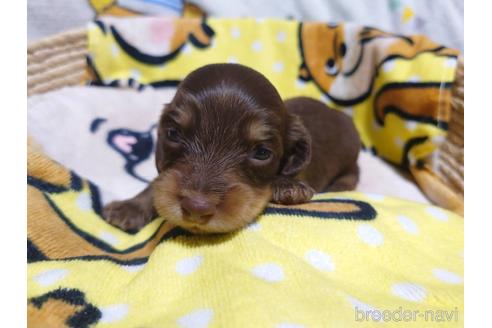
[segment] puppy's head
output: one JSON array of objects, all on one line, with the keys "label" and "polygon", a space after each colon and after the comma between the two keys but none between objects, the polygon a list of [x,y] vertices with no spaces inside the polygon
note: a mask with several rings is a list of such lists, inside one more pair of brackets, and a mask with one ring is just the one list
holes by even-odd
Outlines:
[{"label": "puppy's head", "polygon": [[190,231],[198,233],[227,232],[241,228],[253,220],[263,209],[271,198],[271,184],[279,175],[290,176],[296,175],[310,160],[310,138],[300,120],[287,112],[279,94],[270,82],[258,72],[240,65],[230,64],[215,64],[203,67],[191,73],[180,85],[172,102],[166,106],[159,123],[156,157],[156,164],[159,175],[153,184],[154,192],[154,205],[159,214],[173,223]]}]

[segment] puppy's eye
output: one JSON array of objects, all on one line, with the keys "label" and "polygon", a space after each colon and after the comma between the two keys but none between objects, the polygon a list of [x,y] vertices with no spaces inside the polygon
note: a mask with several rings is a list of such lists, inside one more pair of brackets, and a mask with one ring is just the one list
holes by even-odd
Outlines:
[{"label": "puppy's eye", "polygon": [[259,147],[255,149],[253,156],[254,159],[263,161],[268,159],[271,157],[272,153],[270,150],[262,146]]},{"label": "puppy's eye", "polygon": [[166,133],[167,139],[172,142],[179,142],[179,131],[175,128],[172,127],[168,129]]}]

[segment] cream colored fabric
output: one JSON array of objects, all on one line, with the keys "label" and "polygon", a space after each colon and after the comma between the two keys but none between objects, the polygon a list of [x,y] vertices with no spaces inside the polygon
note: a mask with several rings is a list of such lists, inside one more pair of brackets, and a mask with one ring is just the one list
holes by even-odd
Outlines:
[{"label": "cream colored fabric", "polygon": [[[148,89],[141,92],[130,90],[80,86],[67,88],[44,94],[32,96],[28,100],[28,133],[42,148],[47,155],[79,174],[91,180],[101,188],[103,202],[130,197],[145,187],[145,183],[128,174],[124,166],[129,162],[108,143],[108,136],[113,130],[126,129],[141,134],[151,130],[152,140],[156,139],[156,130],[151,128],[157,121],[164,104],[172,99],[175,89],[162,89],[158,91]],[[149,157],[134,167],[135,174],[149,181],[156,175],[153,151],[151,147]],[[124,139],[118,143],[124,150],[131,146],[132,140],[126,140],[127,148]],[[95,129],[91,133],[91,124],[98,119],[102,120]],[[127,155],[135,153],[131,151]]]}]

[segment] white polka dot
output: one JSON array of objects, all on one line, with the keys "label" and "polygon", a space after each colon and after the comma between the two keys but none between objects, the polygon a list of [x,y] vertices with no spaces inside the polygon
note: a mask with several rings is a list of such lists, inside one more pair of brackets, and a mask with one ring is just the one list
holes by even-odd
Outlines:
[{"label": "white polka dot", "polygon": [[398,221],[399,223],[405,231],[411,234],[417,234],[418,232],[418,228],[416,224],[409,218],[405,216],[401,215],[399,216],[398,217]]},{"label": "white polka dot", "polygon": [[376,201],[380,201],[384,199],[385,197],[384,195],[373,193],[365,193],[366,196],[372,200]]},{"label": "white polka dot", "polygon": [[359,224],[357,231],[360,238],[366,243],[372,246],[379,246],[383,243],[384,239],[383,235],[375,228],[372,226],[368,224],[361,224],[360,226]]},{"label": "white polka dot", "polygon": [[278,31],[276,38],[278,42],[284,42],[286,39],[286,33],[284,31],[280,31],[279,33]]},{"label": "white polka dot", "polygon": [[233,63],[237,64],[238,62],[237,58],[232,56],[230,57],[228,57],[227,62],[229,63]]},{"label": "white polka dot", "polygon": [[[365,313],[370,312],[372,313],[377,310],[377,309],[372,306],[368,305],[368,304],[363,302],[358,299],[351,296],[348,296],[347,299],[351,304],[353,306],[354,310],[360,311]],[[378,320],[376,321],[380,321],[382,320]],[[372,316],[371,319],[372,321]]]},{"label": "white polka dot", "polygon": [[451,284],[459,284],[463,281],[462,277],[452,272],[443,269],[437,268],[432,270],[433,275],[438,279],[444,282]]},{"label": "white polka dot", "polygon": [[262,50],[263,48],[263,47],[262,43],[258,40],[254,42],[253,41],[252,48],[255,52],[258,52]]},{"label": "white polka dot", "polygon": [[210,309],[199,309],[178,319],[178,326],[185,328],[204,328],[208,326],[213,316],[213,311]]},{"label": "white polka dot", "polygon": [[260,24],[265,22],[265,18],[257,18],[254,20],[258,23],[260,23]]},{"label": "white polka dot", "polygon": [[129,272],[133,272],[132,273],[141,271],[145,266],[145,264],[140,264],[138,265],[123,265],[122,267]]},{"label": "white polka dot", "polygon": [[104,307],[100,309],[102,314],[100,321],[100,323],[111,323],[122,320],[128,313],[129,307],[129,305],[125,304],[116,304],[118,305],[107,306],[109,307]]},{"label": "white polka dot", "polygon": [[413,121],[406,121],[405,124],[406,128],[411,131],[415,130],[417,126],[417,122]]},{"label": "white polka dot", "polygon": [[305,326],[299,324],[286,322],[282,322],[284,323],[280,323],[275,326],[277,328],[304,328]]},{"label": "white polka dot", "polygon": [[191,53],[192,49],[191,45],[187,43],[186,43],[182,49],[182,53],[187,55]]},{"label": "white polka dot", "polygon": [[330,272],[335,270],[335,265],[330,256],[330,255],[327,254],[321,251],[312,249],[312,250],[307,251],[305,254],[305,260],[318,270],[326,272]]},{"label": "white polka dot", "polygon": [[270,282],[276,282],[280,281],[284,279],[284,273],[282,269],[279,265],[270,263],[260,265],[253,268],[252,273],[257,277]]},{"label": "white polka dot", "polygon": [[232,27],[231,32],[231,34],[232,38],[236,39],[240,37],[241,33],[240,29],[237,27]]},{"label": "white polka dot", "polygon": [[117,55],[120,53],[119,48],[115,45],[117,44],[112,43],[114,44],[111,44],[111,53],[113,57],[119,56]]},{"label": "white polka dot", "polygon": [[457,59],[455,58],[449,58],[444,61],[444,66],[450,68],[455,68],[457,65]]},{"label": "white polka dot", "polygon": [[417,302],[421,302],[426,298],[427,294],[425,288],[417,284],[409,283],[399,283],[393,285],[391,289],[393,294],[403,299],[410,301]]},{"label": "white polka dot", "polygon": [[104,231],[100,233],[99,237],[103,240],[109,244],[113,246],[117,245],[119,242],[118,238],[116,236],[109,232]]},{"label": "white polka dot", "polygon": [[217,44],[216,39],[213,39],[211,42],[210,48],[215,48]]},{"label": "white polka dot", "polygon": [[459,252],[459,256],[463,258],[464,258],[464,251],[460,251],[462,252]]},{"label": "white polka dot", "polygon": [[301,89],[305,88],[307,83],[304,81],[300,79],[297,79],[295,83],[296,87],[300,89]]},{"label": "white polka dot", "polygon": [[403,144],[403,140],[399,137],[395,137],[394,141],[397,146],[402,147],[404,143]]},{"label": "white polka dot", "polygon": [[284,70],[284,66],[283,62],[279,61],[275,62],[273,66],[273,70],[278,73],[282,72]]},{"label": "white polka dot", "polygon": [[53,284],[57,282],[66,277],[69,272],[67,269],[50,269],[52,270],[45,271],[36,275],[33,278],[36,282],[42,286],[48,286]]},{"label": "white polka dot", "polygon": [[83,211],[88,211],[92,209],[92,202],[91,198],[89,194],[85,192],[83,192],[79,194],[76,200],[76,203],[79,209]]},{"label": "white polka dot", "polygon": [[395,66],[395,62],[393,61],[387,61],[389,62],[384,63],[382,67],[384,72],[389,72],[393,70]]},{"label": "white polka dot", "polygon": [[261,225],[257,222],[253,222],[255,223],[251,223],[247,228],[247,230],[253,231],[257,231],[261,230]]},{"label": "white polka dot", "polygon": [[203,261],[203,256],[199,255],[191,257],[180,260],[176,263],[176,271],[180,274],[185,276],[190,274],[196,271]]},{"label": "white polka dot", "polygon": [[435,207],[429,207],[426,209],[429,214],[435,218],[442,221],[446,221],[448,220],[448,216],[442,209]]},{"label": "white polka dot", "polygon": [[408,81],[411,82],[420,82],[421,80],[420,76],[416,75],[414,75],[410,77]]}]

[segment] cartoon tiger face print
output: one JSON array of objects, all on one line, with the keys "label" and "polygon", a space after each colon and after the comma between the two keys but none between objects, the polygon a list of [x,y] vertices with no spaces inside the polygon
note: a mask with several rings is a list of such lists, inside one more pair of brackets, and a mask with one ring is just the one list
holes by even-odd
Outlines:
[{"label": "cartoon tiger face print", "polygon": [[442,46],[421,35],[409,36],[399,35],[368,27],[361,27],[350,24],[342,24],[336,25],[313,23],[301,23],[299,27],[299,33],[302,62],[299,72],[299,79],[306,81],[313,81],[323,93],[338,105],[351,106],[361,102],[367,98],[370,94],[372,83],[379,67],[386,61],[397,57],[406,58],[412,58],[424,52],[431,52],[441,56],[456,57],[457,51]]},{"label": "cartoon tiger face print", "polygon": [[338,25],[327,25],[321,26],[316,23],[305,23],[301,25],[301,45],[304,58],[304,62],[300,70],[300,78],[306,81],[313,79],[320,85],[323,90],[327,91],[339,73],[343,71],[343,59],[347,51],[347,47],[344,41],[344,35],[342,26]]}]

